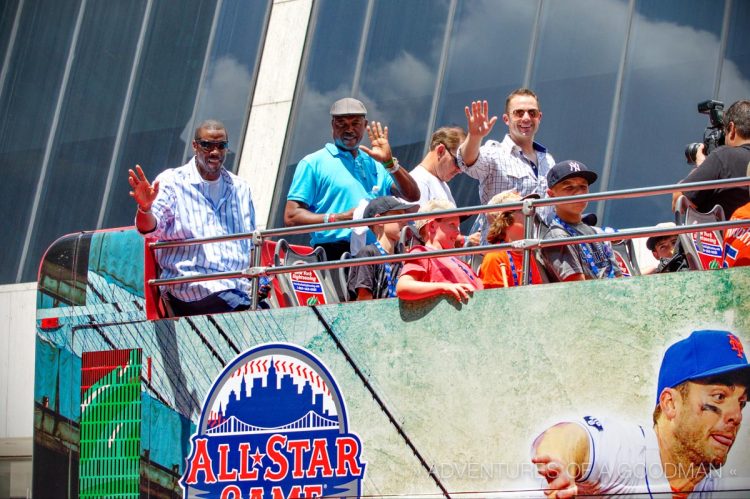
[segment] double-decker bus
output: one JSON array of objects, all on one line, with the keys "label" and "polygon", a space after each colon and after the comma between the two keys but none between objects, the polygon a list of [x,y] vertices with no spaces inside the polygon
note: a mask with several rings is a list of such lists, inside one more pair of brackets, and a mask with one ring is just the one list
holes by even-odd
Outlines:
[{"label": "double-decker bus", "polygon": [[[750,342],[750,273],[746,267],[483,290],[463,304],[445,296],[412,302],[394,299],[350,303],[324,297],[337,272],[300,271],[289,287],[277,286],[280,274],[272,275],[271,308],[205,316],[170,317],[159,297],[153,247],[132,228],[71,234],[56,241],[46,253],[39,272],[34,403],[33,497],[218,497],[222,498],[359,497],[544,497],[546,484],[531,461],[535,437],[553,424],[585,418],[594,434],[612,420],[633,422],[650,432],[660,364],[666,348],[697,330],[726,331],[734,336],[738,357]],[[717,471],[727,492],[712,497],[750,497],[750,436],[746,425],[739,429],[725,465]],[[262,268],[271,264],[274,243],[264,240]],[[288,290],[302,290],[301,307],[289,301]],[[665,497],[646,487],[639,496]]]}]

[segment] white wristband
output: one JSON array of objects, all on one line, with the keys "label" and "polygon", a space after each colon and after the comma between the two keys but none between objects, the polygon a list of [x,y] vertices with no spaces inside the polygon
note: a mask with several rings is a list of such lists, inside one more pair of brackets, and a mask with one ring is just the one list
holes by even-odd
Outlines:
[{"label": "white wristband", "polygon": [[392,161],[393,163],[391,167],[385,169],[389,172],[387,173],[393,174],[398,171],[401,167],[396,157],[392,157]]}]

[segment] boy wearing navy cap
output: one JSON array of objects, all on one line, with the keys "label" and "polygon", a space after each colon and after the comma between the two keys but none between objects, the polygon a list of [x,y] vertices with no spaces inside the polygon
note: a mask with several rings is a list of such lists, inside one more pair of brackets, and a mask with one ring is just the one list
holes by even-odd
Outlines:
[{"label": "boy wearing navy cap", "polygon": [[[567,281],[619,277],[623,274],[608,243],[595,242],[543,248],[541,252],[545,265],[554,280]],[[547,174],[548,198],[588,194],[590,185],[596,181],[598,175],[579,161],[567,160],[554,165]],[[555,214],[551,221],[549,231],[545,234],[544,239],[556,239],[582,235],[595,235],[601,232],[598,228],[592,227],[583,222],[582,217],[587,204],[583,201],[574,203],[558,204],[554,206]]]},{"label": "boy wearing navy cap", "polygon": [[[393,263],[354,266],[350,269],[348,279],[348,292],[351,300],[365,300],[396,297],[395,289],[400,265]],[[382,256],[394,253],[395,246],[399,239],[402,228],[407,224],[404,220],[395,222],[377,223],[370,225],[370,230],[375,234],[376,240],[373,244],[366,245],[356,254],[355,258]],[[381,196],[370,201],[364,210],[363,217],[369,219],[384,216],[397,215],[417,211],[419,203],[406,203],[393,196]]]},{"label": "boy wearing navy cap", "polygon": [[717,472],[725,463],[739,431],[750,382],[750,368],[740,339],[729,331],[699,330],[670,346],[665,353],[660,368],[652,428],[585,416],[581,421],[560,423],[548,429],[535,440],[533,462],[550,487],[547,496],[560,498],[588,494],[610,497],[670,497],[681,498],[746,497],[750,481],[746,471],[738,473],[736,469],[723,474]]}]

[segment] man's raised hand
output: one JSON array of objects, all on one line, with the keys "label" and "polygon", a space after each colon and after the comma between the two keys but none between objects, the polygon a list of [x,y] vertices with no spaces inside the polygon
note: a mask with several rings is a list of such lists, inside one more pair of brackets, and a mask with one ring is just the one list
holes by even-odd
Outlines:
[{"label": "man's raised hand", "polygon": [[149,211],[153,202],[157,197],[159,190],[159,182],[158,180],[151,184],[145,175],[140,165],[136,165],[134,170],[130,168],[128,180],[131,187],[130,196],[134,198],[140,209],[145,212]]},{"label": "man's raised hand", "polygon": [[388,162],[392,157],[392,153],[388,139],[388,127],[382,127],[380,122],[374,122],[367,125],[367,131],[371,144],[371,149],[361,145],[359,148],[369,155],[374,159],[382,163]]},{"label": "man's raised hand", "polygon": [[494,116],[488,119],[489,114],[488,107],[488,103],[485,99],[484,101],[473,101],[470,109],[467,105],[465,108],[465,112],[467,119],[467,124],[468,134],[480,137],[485,137],[490,133],[498,118]]}]

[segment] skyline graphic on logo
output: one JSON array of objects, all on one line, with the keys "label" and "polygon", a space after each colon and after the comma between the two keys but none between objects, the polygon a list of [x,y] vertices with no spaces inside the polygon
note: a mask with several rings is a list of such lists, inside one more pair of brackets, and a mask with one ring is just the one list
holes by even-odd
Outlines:
[{"label": "skyline graphic on logo", "polygon": [[[338,427],[338,417],[331,392],[326,382],[313,369],[293,357],[278,354],[256,358],[245,363],[237,368],[216,397],[209,413],[207,433],[215,434],[221,432],[262,432],[276,429],[329,428]],[[272,404],[277,410],[267,411],[268,404]]]}]

